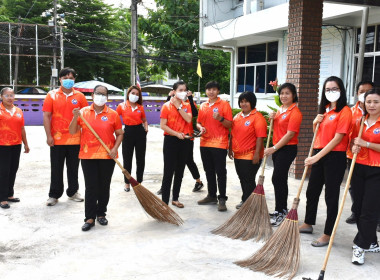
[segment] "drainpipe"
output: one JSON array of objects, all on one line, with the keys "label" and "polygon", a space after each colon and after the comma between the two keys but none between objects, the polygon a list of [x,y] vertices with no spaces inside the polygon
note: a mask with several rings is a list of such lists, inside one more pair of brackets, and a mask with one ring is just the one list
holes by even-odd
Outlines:
[{"label": "drainpipe", "polygon": [[206,15],[203,8],[203,4],[204,0],[200,0],[200,6],[199,27],[199,46],[201,49],[205,49],[222,50],[226,52],[230,52],[231,57],[230,64],[230,104],[233,109],[234,103],[234,97],[236,92],[235,81],[235,69],[236,69],[235,65],[236,47],[231,47],[219,46],[209,45],[203,44],[203,31],[204,25],[202,20]]}]

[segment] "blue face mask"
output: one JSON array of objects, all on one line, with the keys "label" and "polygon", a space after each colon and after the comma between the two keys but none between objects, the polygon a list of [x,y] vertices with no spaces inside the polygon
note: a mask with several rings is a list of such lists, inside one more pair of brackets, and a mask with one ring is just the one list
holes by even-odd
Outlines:
[{"label": "blue face mask", "polygon": [[70,79],[65,79],[60,81],[62,81],[62,86],[67,89],[71,89],[72,88],[74,84],[74,80]]}]

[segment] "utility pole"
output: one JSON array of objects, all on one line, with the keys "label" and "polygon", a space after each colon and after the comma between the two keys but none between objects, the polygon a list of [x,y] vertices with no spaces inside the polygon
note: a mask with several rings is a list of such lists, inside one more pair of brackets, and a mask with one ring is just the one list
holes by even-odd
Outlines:
[{"label": "utility pole", "polygon": [[54,0],[54,12],[53,16],[54,32],[53,40],[54,44],[53,49],[53,65],[51,81],[51,87],[53,90],[56,86],[57,74],[57,52],[56,48],[57,36],[57,0]]},{"label": "utility pole", "polygon": [[60,49],[61,55],[60,53],[61,59],[61,69],[65,68],[64,67],[64,48],[63,33],[63,28],[64,27],[60,26]]},{"label": "utility pole", "polygon": [[139,1],[140,0],[132,0],[131,3],[131,9],[130,7],[131,13],[131,85],[135,85],[136,83],[137,69],[137,18],[137,5]]}]

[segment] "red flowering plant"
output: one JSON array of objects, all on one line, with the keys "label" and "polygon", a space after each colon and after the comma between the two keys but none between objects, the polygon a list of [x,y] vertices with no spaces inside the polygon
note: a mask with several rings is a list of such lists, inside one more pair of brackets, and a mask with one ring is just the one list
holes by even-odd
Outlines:
[{"label": "red flowering plant", "polygon": [[[274,98],[275,102],[278,107],[281,107],[282,104],[279,97],[280,94],[279,89],[281,85],[282,84],[278,84],[277,78],[275,81],[271,81],[270,80],[269,85],[271,85],[273,89],[278,95],[275,95]],[[276,111],[277,111],[277,109],[272,107],[268,105],[267,105],[271,110]]]}]

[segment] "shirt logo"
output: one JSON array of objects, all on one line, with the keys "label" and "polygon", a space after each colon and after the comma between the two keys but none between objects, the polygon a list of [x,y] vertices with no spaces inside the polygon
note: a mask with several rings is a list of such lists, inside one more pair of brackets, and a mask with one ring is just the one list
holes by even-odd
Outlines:
[{"label": "shirt logo", "polygon": [[377,135],[378,134],[380,133],[380,129],[378,128],[377,128],[372,132]]},{"label": "shirt logo", "polygon": [[285,119],[287,115],[285,113],[282,117],[282,119]]},{"label": "shirt logo", "polygon": [[249,126],[250,125],[250,121],[249,120],[245,122],[245,126]]},{"label": "shirt logo", "polygon": [[16,114],[17,117],[21,118],[21,114],[19,113]]},{"label": "shirt logo", "polygon": [[74,103],[74,105],[78,104],[78,101],[76,99],[72,99],[71,101],[73,105]]},{"label": "shirt logo", "polygon": [[187,108],[185,108],[184,111],[187,112]]},{"label": "shirt logo", "polygon": [[139,113],[141,113],[141,111],[139,110],[136,111]]},{"label": "shirt logo", "polygon": [[100,119],[103,121],[107,121],[108,120],[107,116],[104,116]]},{"label": "shirt logo", "polygon": [[334,120],[336,117],[335,113],[333,116],[332,114],[329,118],[329,120]]},{"label": "shirt logo", "polygon": [[218,112],[218,108],[215,108],[214,107],[213,112]]}]

